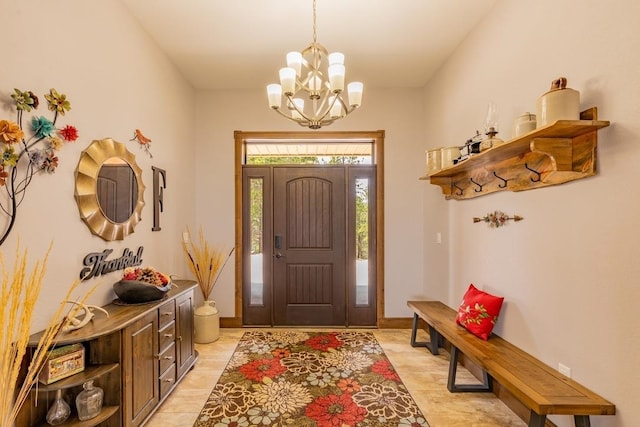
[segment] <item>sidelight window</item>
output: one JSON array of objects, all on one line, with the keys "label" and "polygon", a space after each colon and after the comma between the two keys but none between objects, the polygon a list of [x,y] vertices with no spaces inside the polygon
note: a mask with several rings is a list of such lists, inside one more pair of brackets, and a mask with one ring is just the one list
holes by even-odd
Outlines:
[{"label": "sidelight window", "polygon": [[369,305],[369,226],[369,178],[358,178],[355,182],[355,240],[354,245],[356,252],[355,256],[356,260],[356,305]]},{"label": "sidelight window", "polygon": [[250,228],[250,294],[250,305],[264,305],[264,180],[261,178],[250,178],[249,182],[250,200],[249,214]]}]

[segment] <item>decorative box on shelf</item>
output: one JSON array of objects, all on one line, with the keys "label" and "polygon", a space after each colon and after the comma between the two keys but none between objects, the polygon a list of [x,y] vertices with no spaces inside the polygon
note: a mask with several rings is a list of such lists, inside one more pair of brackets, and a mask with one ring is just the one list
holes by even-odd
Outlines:
[{"label": "decorative box on shelf", "polygon": [[77,343],[61,347],[51,350],[47,359],[39,376],[39,381],[43,384],[47,385],[68,377],[77,373],[84,371],[85,367],[85,347],[81,344]]}]

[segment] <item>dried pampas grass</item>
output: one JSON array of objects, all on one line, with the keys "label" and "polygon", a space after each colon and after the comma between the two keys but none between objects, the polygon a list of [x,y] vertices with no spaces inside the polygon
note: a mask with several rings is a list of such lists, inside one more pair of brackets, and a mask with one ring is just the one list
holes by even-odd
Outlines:
[{"label": "dried pampas grass", "polygon": [[187,262],[199,285],[205,300],[209,300],[212,291],[222,270],[235,249],[234,247],[227,253],[226,248],[222,248],[211,246],[206,240],[201,226],[198,235],[198,242],[193,241],[189,228],[187,226],[187,238],[183,240],[183,248]]},{"label": "dried pampas grass", "polygon": [[[30,389],[36,382],[48,354],[49,349],[53,344],[58,333],[64,324],[65,300],[71,300],[71,295],[81,282],[76,282],[69,288],[60,305],[42,334],[37,346],[33,351],[26,374],[20,372],[23,359],[26,354],[31,332],[31,321],[43,282],[48,258],[52,245],[49,246],[43,261],[36,261],[32,271],[27,271],[28,251],[20,252],[19,243],[11,275],[6,266],[2,252],[0,252],[0,268],[2,272],[2,286],[0,290],[0,322],[3,326],[0,330],[0,426],[13,426],[22,406],[28,397]],[[17,385],[18,379],[24,377],[21,385]],[[82,299],[85,300],[92,290]]]}]

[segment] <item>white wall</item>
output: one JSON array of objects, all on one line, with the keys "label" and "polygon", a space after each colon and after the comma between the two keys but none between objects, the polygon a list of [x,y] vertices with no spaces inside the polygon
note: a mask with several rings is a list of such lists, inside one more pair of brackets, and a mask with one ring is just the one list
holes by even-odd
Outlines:
[{"label": "white wall", "polygon": [[[0,7],[3,23],[0,27],[0,37],[3,41],[3,59],[0,68],[0,119],[16,120],[9,96],[15,88],[30,90],[39,95],[41,104],[36,113],[50,118],[44,96],[52,87],[66,94],[73,109],[58,121],[59,125],[72,124],[78,128],[80,137],[76,142],[67,144],[59,154],[60,164],[54,175],[36,175],[19,208],[15,228],[0,249],[8,266],[12,267],[18,238],[22,249],[28,248],[31,264],[42,258],[51,240],[53,245],[33,326],[34,332],[45,326],[69,286],[79,276],[84,255],[113,248],[112,258],[120,257],[124,248],[136,249],[144,245],[143,265],[152,265],[168,273],[185,277],[187,269],[182,253],[180,235],[186,224],[194,222],[193,208],[195,197],[193,192],[195,177],[193,170],[195,155],[194,121],[194,92],[119,2],[103,0],[87,2],[73,0],[45,1],[3,1]],[[142,219],[131,236],[120,242],[107,242],[92,234],[80,217],[74,197],[74,174],[81,152],[94,140],[106,137],[124,143],[136,157],[146,189]],[[152,180],[151,165],[167,170],[164,211],[160,219],[161,231],[153,233]],[[111,285],[120,278],[121,271],[86,281],[81,287],[81,293],[100,283],[90,301],[101,306],[115,298]],[[153,159],[146,155],[135,142],[128,142],[137,127],[152,139],[151,148]],[[8,218],[0,214],[0,223]]]},{"label": "white wall", "polygon": [[[385,130],[385,258],[385,312],[388,317],[406,316],[406,300],[422,293],[423,280],[422,201],[416,194],[420,194],[425,184],[417,179],[424,171],[424,157],[420,152],[425,143],[422,134],[422,102],[420,92],[407,89],[397,90],[378,90],[365,88],[363,106],[347,118],[332,124],[328,131],[366,131]],[[197,138],[201,143],[197,164],[198,177],[197,220],[210,240],[225,245],[234,245],[234,130],[249,131],[300,131],[305,129],[281,117],[267,107],[266,90],[246,90],[242,91],[212,91],[197,94],[198,125]],[[234,287],[233,264],[231,260],[212,293],[222,317],[234,316]]]},{"label": "white wall", "polygon": [[[640,270],[637,260],[638,223],[640,204],[636,170],[640,159],[640,103],[640,33],[637,29],[640,3],[634,0],[618,0],[611,2],[546,0],[537,2],[500,1],[485,20],[445,64],[425,89],[425,130],[434,145],[459,145],[482,126],[488,101],[495,101],[501,116],[501,138],[512,138],[511,127],[516,117],[526,111],[535,111],[536,98],[548,90],[551,80],[561,76],[568,77],[568,86],[581,91],[581,109],[597,106],[600,120],[610,120],[613,125],[599,132],[597,176],[559,186],[518,193],[503,192],[465,201],[445,201],[449,214],[448,244],[434,251],[437,257],[448,251],[451,278],[436,291],[431,290],[432,283],[426,279],[424,294],[449,295],[445,300],[455,308],[470,282],[506,298],[496,332],[555,368],[560,362],[572,368],[572,377],[617,404],[617,417],[592,417],[592,426],[640,426],[640,415],[637,411],[640,375],[636,365],[640,344],[640,334],[636,319],[636,307],[640,292],[637,282]],[[522,215],[525,220],[494,230],[471,219],[495,210]],[[424,190],[425,205],[441,204],[440,188],[428,184]],[[562,425],[573,425],[563,417],[552,417]],[[427,232],[426,247],[431,238]]]},{"label": "white wall", "polygon": [[[640,333],[635,326],[635,302],[640,295],[636,284],[640,265],[635,259],[640,204],[634,171],[639,161],[640,33],[634,28],[640,5],[634,0],[616,0],[612,2],[543,0],[539,2],[500,1],[482,25],[463,44],[423,91],[365,89],[364,106],[347,119],[331,126],[331,130],[385,130],[385,247],[386,317],[407,316],[406,299],[436,297],[455,307],[469,282],[507,298],[496,332],[555,367],[559,361],[572,368],[574,378],[616,403],[617,417],[593,417],[592,426],[640,426],[637,405],[639,375],[634,362],[640,349]],[[0,249],[11,266],[18,237],[32,260],[43,255],[50,241],[54,243],[34,329],[42,328],[69,284],[77,277],[85,254],[111,247],[117,255],[125,248],[145,247],[144,263],[174,274],[189,277],[179,243],[184,226],[203,226],[210,240],[232,245],[234,233],[233,131],[301,130],[268,110],[263,91],[217,91],[195,94],[119,2],[105,0],[40,2],[30,0],[1,3],[3,63],[0,69],[0,99],[6,100],[14,87],[42,94],[53,86],[70,97],[73,109],[62,121],[78,126],[80,139],[60,152],[60,166],[54,175],[36,177],[20,207],[16,228]],[[461,143],[481,126],[489,99],[497,103],[502,121],[501,137],[509,139],[511,124],[518,114],[534,108],[536,99],[558,76],[567,76],[570,86],[581,91],[583,108],[598,106],[600,118],[612,121],[612,126],[599,132],[598,176],[560,186],[519,193],[499,193],[467,201],[444,201],[438,188],[416,178],[424,173],[424,149]],[[128,145],[142,169],[147,204],[135,233],[122,242],[106,242],[92,235],[80,218],[73,196],[75,168],[80,154],[92,140],[111,137]],[[151,165],[168,170],[161,232],[152,232]],[[222,316],[233,316],[234,289],[232,259],[213,293]],[[525,220],[496,231],[470,219],[496,209],[525,216]],[[91,302],[102,305],[114,297],[110,286],[120,275],[115,272],[105,277]],[[152,138],[153,160],[145,155],[130,138],[137,127]],[[0,117],[14,119],[5,101],[0,104]],[[443,233],[442,245],[434,242],[437,231]]]}]

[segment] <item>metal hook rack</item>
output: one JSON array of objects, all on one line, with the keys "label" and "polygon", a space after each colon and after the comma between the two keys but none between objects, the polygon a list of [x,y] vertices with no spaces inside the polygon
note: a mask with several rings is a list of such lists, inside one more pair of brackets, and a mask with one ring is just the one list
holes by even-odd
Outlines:
[{"label": "metal hook rack", "polygon": [[458,192],[456,192],[456,195],[461,196],[463,195],[464,189],[458,186],[456,181],[452,184],[457,190],[458,188]]},{"label": "metal hook rack", "polygon": [[494,176],[502,181],[503,181],[503,183],[498,185],[499,188],[506,188],[509,180],[501,177],[494,171],[493,170],[493,174]]},{"label": "metal hook rack", "polygon": [[480,184],[477,182],[472,178],[470,178],[470,181],[474,184],[479,187],[478,189],[474,189],[474,192],[482,192],[482,191],[484,184]]},{"label": "metal hook rack", "polygon": [[527,163],[525,163],[525,168],[530,171],[536,174],[537,175],[537,179],[535,179],[532,177],[530,178],[531,182],[540,182],[541,180],[541,173],[529,167]]}]

